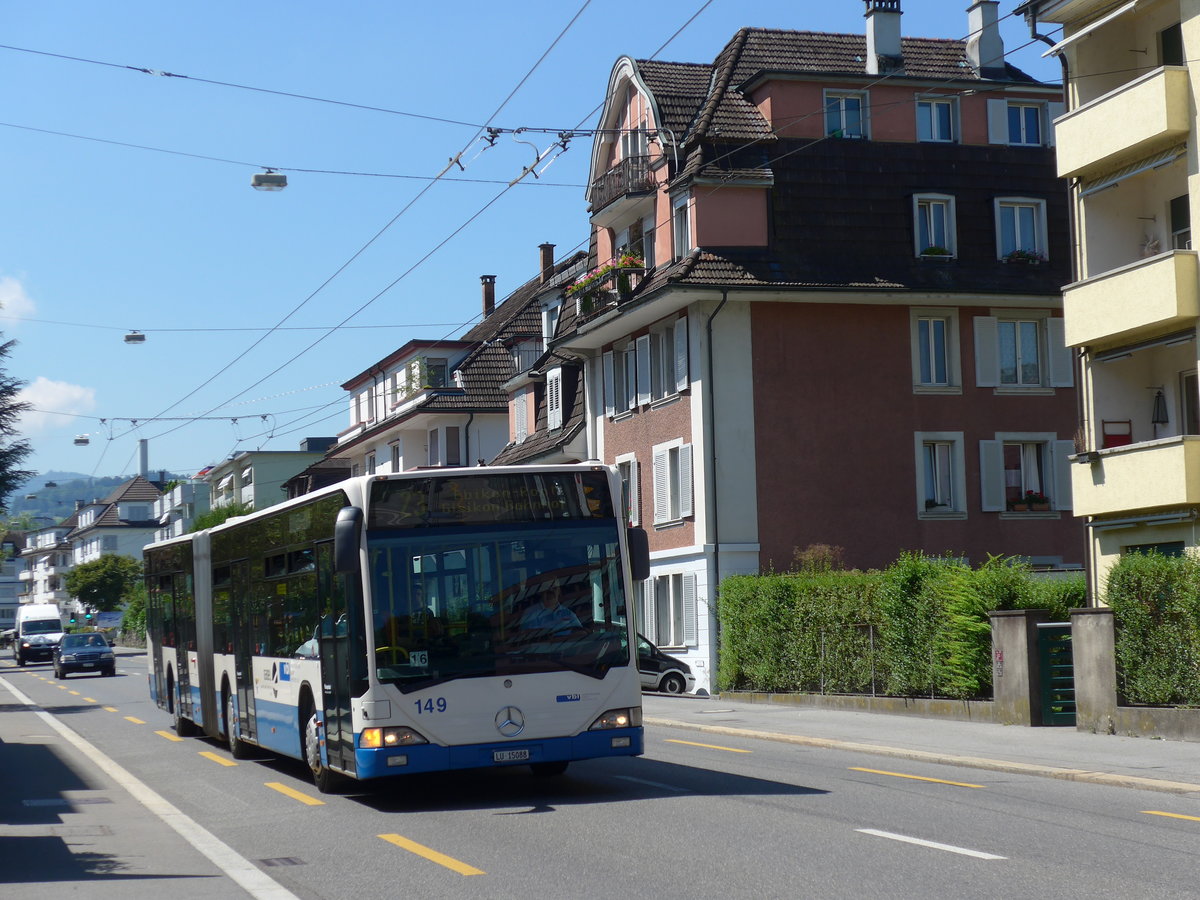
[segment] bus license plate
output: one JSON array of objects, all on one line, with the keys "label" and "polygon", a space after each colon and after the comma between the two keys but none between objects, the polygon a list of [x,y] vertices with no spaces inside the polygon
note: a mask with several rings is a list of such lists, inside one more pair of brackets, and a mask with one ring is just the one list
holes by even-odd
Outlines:
[{"label": "bus license plate", "polygon": [[525,749],[499,750],[493,752],[493,761],[497,763],[505,762],[526,761],[530,758],[530,751],[526,747]]}]

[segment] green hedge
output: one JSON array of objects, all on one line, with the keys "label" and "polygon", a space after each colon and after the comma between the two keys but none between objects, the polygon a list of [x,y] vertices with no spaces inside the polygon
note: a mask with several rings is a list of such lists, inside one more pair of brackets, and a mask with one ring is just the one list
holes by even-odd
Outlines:
[{"label": "green hedge", "polygon": [[736,576],[722,581],[718,611],[720,634],[718,689],[777,692],[876,693],[893,696],[987,697],[991,695],[991,640],[989,610],[1045,608],[1055,620],[1065,619],[1068,608],[1084,606],[1085,586],[1082,576],[1065,580],[1037,579],[1026,565],[997,557],[975,570],[955,560],[910,553],[882,572],[826,571],[784,575]]},{"label": "green hedge", "polygon": [[1127,554],[1110,570],[1105,598],[1113,612],[1116,635],[1116,655],[1119,691],[1124,703],[1181,706],[1200,706],[1200,560],[1191,557],[1171,558],[1153,554]]}]

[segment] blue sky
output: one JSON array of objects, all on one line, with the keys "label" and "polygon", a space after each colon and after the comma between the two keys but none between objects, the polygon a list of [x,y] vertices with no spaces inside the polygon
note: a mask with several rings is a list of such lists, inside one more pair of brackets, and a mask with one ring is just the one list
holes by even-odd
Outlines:
[{"label": "blue sky", "polygon": [[[0,165],[5,215],[0,218],[0,332],[18,342],[6,365],[36,409],[21,426],[34,448],[32,468],[114,476],[137,472],[137,439],[148,439],[150,468],[189,474],[247,448],[296,449],[303,437],[335,434],[349,425],[341,383],[412,338],[457,338],[481,313],[479,274],[495,274],[500,298],[536,273],[538,243],[553,242],[562,256],[587,243],[587,214],[583,198],[591,141],[577,136],[538,178],[504,189],[563,130],[594,125],[612,65],[619,55],[647,58],[682,28],[657,59],[709,63],[740,26],[863,33],[861,1],[668,0],[655,4],[653,16],[599,2],[535,0],[509,4],[464,0],[452,4],[267,2],[146,3],[44,0],[0,9]],[[904,0],[903,34],[961,39],[966,33],[966,0]],[[1061,77],[1018,17],[1007,16],[1001,26],[1009,60],[1044,81]],[[290,187],[276,194],[251,190],[250,178],[267,166],[286,172]],[[552,130],[501,135],[490,148],[474,136],[486,125]],[[460,150],[465,167],[424,191]],[[141,346],[123,342],[129,329],[147,334]]]}]

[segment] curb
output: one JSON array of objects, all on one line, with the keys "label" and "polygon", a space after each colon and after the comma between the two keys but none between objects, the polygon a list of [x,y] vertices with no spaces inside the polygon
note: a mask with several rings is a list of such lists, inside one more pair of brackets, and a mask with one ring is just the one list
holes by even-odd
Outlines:
[{"label": "curb", "polygon": [[1064,768],[980,757],[959,756],[929,751],[762,731],[724,726],[710,725],[646,716],[643,724],[697,731],[712,734],[759,739],[825,749],[835,749],[947,765],[1080,782],[1182,795],[1196,794],[1200,798],[1200,784],[1172,781],[1078,769]]}]

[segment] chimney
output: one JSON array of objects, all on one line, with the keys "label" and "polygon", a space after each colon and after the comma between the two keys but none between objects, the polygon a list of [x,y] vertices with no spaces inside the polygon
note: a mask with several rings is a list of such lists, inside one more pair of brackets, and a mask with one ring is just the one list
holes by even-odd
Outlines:
[{"label": "chimney", "polygon": [[549,281],[553,274],[554,264],[554,253],[555,245],[551,243],[544,243],[539,245],[540,257],[540,283],[545,284]]},{"label": "chimney", "polygon": [[999,31],[997,14],[998,0],[976,0],[968,9],[968,36],[966,48],[967,61],[977,76],[987,78],[1002,78],[1005,73],[1004,50],[1003,41]]},{"label": "chimney", "polygon": [[899,0],[866,0],[866,70],[868,74],[876,75],[896,70],[902,67],[901,38],[900,24],[902,12]]},{"label": "chimney", "polygon": [[495,275],[481,275],[482,292],[483,318],[490,316],[494,311],[495,305]]}]

